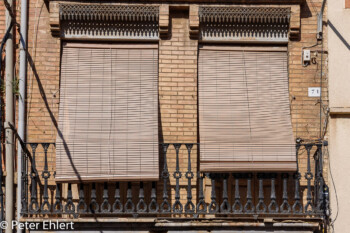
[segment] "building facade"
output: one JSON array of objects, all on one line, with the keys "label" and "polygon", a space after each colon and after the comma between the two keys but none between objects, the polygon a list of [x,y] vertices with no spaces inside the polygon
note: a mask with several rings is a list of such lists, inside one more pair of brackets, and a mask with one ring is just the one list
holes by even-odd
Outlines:
[{"label": "building facade", "polygon": [[[43,220],[74,222],[74,229],[80,231],[163,232],[320,232],[328,229],[331,222],[328,194],[329,177],[328,158],[332,152],[339,154],[340,142],[337,127],[338,115],[330,117],[331,131],[328,135],[328,120],[333,107],[346,107],[346,102],[328,106],[328,94],[334,94],[334,104],[341,98],[336,85],[328,92],[328,87],[340,82],[328,78],[328,48],[335,45],[328,42],[327,12],[322,13],[323,1],[275,0],[247,1],[104,1],[28,1],[27,61],[25,133],[21,170],[17,173],[21,178],[21,222],[41,223],[34,230],[46,231]],[[328,154],[328,140],[335,142]],[[318,15],[321,15],[321,35],[318,26]],[[0,27],[1,38],[6,31]],[[341,70],[333,67],[335,73]]]}]

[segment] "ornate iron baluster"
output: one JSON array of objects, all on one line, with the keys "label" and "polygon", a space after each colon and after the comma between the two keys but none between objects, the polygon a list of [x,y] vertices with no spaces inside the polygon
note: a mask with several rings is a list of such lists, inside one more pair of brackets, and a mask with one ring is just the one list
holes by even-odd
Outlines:
[{"label": "ornate iron baluster", "polygon": [[99,211],[99,206],[96,200],[97,196],[96,195],[96,184],[94,183],[92,183],[91,196],[91,200],[89,205],[89,209],[91,213],[98,213]]},{"label": "ornate iron baluster", "polygon": [[252,177],[252,173],[249,173],[245,175],[247,179],[247,201],[244,207],[244,212],[249,213],[253,213],[255,209],[254,205],[252,201],[252,194],[251,187]]},{"label": "ornate iron baluster", "polygon": [[294,201],[295,199],[292,209],[293,209],[293,213],[297,214],[301,214],[303,210],[302,203],[301,205],[300,198],[300,180],[301,176],[299,172],[298,172],[293,175],[293,176],[295,183],[295,192]]},{"label": "ornate iron baluster", "polygon": [[296,214],[301,214],[303,209],[302,205],[300,201],[300,193],[299,191],[301,175],[299,172],[299,163],[298,156],[301,145],[298,143],[296,146],[296,154],[297,168],[297,172],[293,174],[293,178],[295,183],[295,188],[294,203],[292,207],[293,213]]},{"label": "ornate iron baluster", "polygon": [[163,201],[161,204],[160,208],[162,213],[170,213],[171,209],[170,204],[168,200],[169,196],[168,198],[167,182],[169,178],[169,173],[167,163],[167,150],[169,146],[169,144],[162,144],[164,157],[164,164],[162,173],[163,183]]},{"label": "ornate iron baluster", "polygon": [[81,182],[79,189],[79,201],[77,207],[77,212],[80,213],[86,213],[87,211],[87,205],[85,201],[84,186],[83,182],[82,184]]},{"label": "ornate iron baluster", "polygon": [[211,202],[209,206],[209,212],[210,214],[214,214],[218,212],[219,208],[219,207],[216,200],[216,183],[215,185],[216,181],[215,179],[218,177],[217,174],[211,173],[209,176],[211,180],[212,187],[211,194]]},{"label": "ornate iron baluster", "polygon": [[103,199],[103,203],[102,201],[100,208],[102,213],[109,213],[111,209],[111,206],[108,200],[108,183],[106,182],[104,182]]},{"label": "ornate iron baluster", "polygon": [[223,213],[230,213],[231,210],[231,206],[228,201],[228,187],[227,180],[229,176],[228,174],[222,174],[223,182],[223,196],[222,194],[223,201],[221,205],[220,206],[220,211]]},{"label": "ornate iron baluster", "polygon": [[318,161],[318,163],[317,170],[315,170],[315,174],[317,175],[316,181],[314,181],[318,184],[314,186],[318,188],[317,203],[317,212],[321,214],[324,212],[324,204],[323,191],[324,187],[323,172],[323,162],[322,149],[322,145],[320,144],[318,145],[317,146],[317,159],[315,162],[316,165]]},{"label": "ornate iron baluster", "polygon": [[72,194],[71,185],[72,184],[68,183],[68,189],[67,198],[67,202],[64,208],[65,212],[65,213],[70,214],[74,214],[75,212],[75,206],[73,202],[73,198]]},{"label": "ornate iron baluster", "polygon": [[42,173],[42,177],[44,180],[44,189],[43,198],[43,202],[41,206],[41,212],[44,214],[50,213],[51,209],[51,205],[48,200],[49,199],[48,192],[48,179],[49,179],[51,175],[49,171],[48,170],[48,166],[47,155],[48,149],[50,145],[49,143],[42,143],[42,146],[44,150],[44,154],[45,158],[44,169]]},{"label": "ornate iron baluster", "polygon": [[263,180],[265,177],[266,176],[262,173],[258,173],[257,176],[259,184],[259,190],[258,203],[256,207],[256,212],[259,213],[265,213],[267,208],[265,202],[264,204],[264,199],[263,184]]},{"label": "ornate iron baluster", "polygon": [[32,157],[31,175],[30,173],[31,179],[31,186],[32,190],[31,197],[31,201],[29,207],[29,211],[31,214],[35,214],[39,212],[39,205],[37,201],[37,180],[38,174],[36,168],[36,151],[38,144],[36,143],[31,143],[30,145],[32,149],[33,159]]},{"label": "ornate iron baluster", "polygon": [[243,209],[243,206],[241,202],[239,183],[239,179],[242,178],[242,175],[238,173],[234,173],[233,176],[235,179],[235,201],[233,205],[232,206],[233,213],[242,213]]},{"label": "ornate iron baluster", "polygon": [[133,202],[132,201],[132,186],[131,182],[128,182],[127,185],[128,185],[127,194],[127,200],[124,207],[126,212],[129,213],[134,213],[135,209],[135,206]]},{"label": "ornate iron baluster", "polygon": [[329,189],[327,185],[324,186],[323,199],[324,203],[323,204],[323,214],[327,217],[325,218],[329,218],[330,214],[329,197]]},{"label": "ornate iron baluster", "polygon": [[[29,204],[29,185],[30,173],[28,171],[30,170],[29,165],[29,156],[27,153],[25,156],[25,191],[26,189],[25,194],[25,203],[28,204]],[[27,212],[29,212],[29,208],[27,208]],[[25,206],[27,207],[27,205]]]},{"label": "ornate iron baluster", "polygon": [[139,200],[139,201],[136,207],[137,212],[144,213],[147,211],[147,205],[144,200],[144,191],[143,182],[140,182]]},{"label": "ornate iron baluster", "polygon": [[56,187],[55,202],[53,206],[53,212],[57,214],[61,214],[63,211],[63,206],[61,202],[60,186],[57,182],[56,184]]},{"label": "ornate iron baluster", "polygon": [[283,201],[280,207],[280,211],[283,213],[290,213],[291,211],[291,207],[288,201],[288,191],[287,193],[288,180],[289,176],[288,173],[282,173],[283,187],[283,192],[282,199]]},{"label": "ornate iron baluster", "polygon": [[[4,202],[4,195],[2,187],[3,171],[2,161],[1,144],[0,147],[0,203],[1,207],[0,214],[0,221],[3,222],[4,218],[4,207],[5,209]],[[2,133],[1,129],[2,123],[1,121],[0,126],[0,134]],[[22,208],[23,206],[23,201],[22,203]],[[1,115],[0,113],[0,117],[1,119]],[[23,171],[22,174],[23,176]],[[22,210],[23,212],[23,207]],[[22,189],[23,191],[23,188]]]},{"label": "ornate iron baluster", "polygon": [[186,178],[188,179],[187,196],[187,202],[185,206],[185,213],[190,213],[188,214],[194,213],[196,208],[192,201],[192,189],[191,180],[194,178],[194,174],[191,169],[191,152],[193,145],[194,144],[185,144],[188,151],[188,170],[186,173]]},{"label": "ornate iron baluster", "polygon": [[[26,155],[23,149],[22,152],[22,159],[21,178],[22,187],[21,194],[21,207],[22,207],[21,211],[21,215],[27,214],[28,210],[28,204],[26,196],[27,191],[26,182],[27,177],[26,170],[26,163],[27,163],[26,159]],[[3,198],[2,188],[1,183],[1,179],[0,181],[0,198]],[[1,171],[0,180],[2,176],[2,169]],[[0,200],[1,204],[2,203],[4,202]],[[2,163],[1,161],[1,157],[0,159],[0,163]],[[1,216],[0,219],[2,219]]]},{"label": "ornate iron baluster", "polygon": [[152,182],[151,199],[151,201],[148,208],[150,213],[157,213],[159,210],[159,206],[157,202],[156,189],[156,182]]},{"label": "ornate iron baluster", "polygon": [[203,184],[203,180],[206,174],[198,172],[199,184],[199,197],[198,195],[199,200],[197,206],[197,214],[205,214],[207,211],[207,204],[205,202],[204,197]]},{"label": "ornate iron baluster", "polygon": [[120,195],[120,191],[119,182],[116,182],[115,187],[116,185],[115,190],[115,202],[113,204],[113,208],[112,206],[113,212],[114,213],[122,213],[123,211],[123,206],[120,200],[121,199]]},{"label": "ornate iron baluster", "polygon": [[305,177],[307,181],[307,202],[304,208],[305,208],[305,212],[306,214],[310,214],[314,212],[314,207],[312,203],[311,188],[311,180],[313,179],[313,175],[311,172],[311,165],[310,156],[311,150],[313,146],[312,144],[306,144],[305,147],[307,151],[307,172],[305,173]]},{"label": "ornate iron baluster", "polygon": [[182,144],[176,143],[174,144],[173,144],[176,151],[176,170],[173,175],[173,176],[176,180],[175,195],[175,201],[172,208],[174,213],[178,213],[178,214],[183,212],[183,207],[180,201],[180,190],[179,181],[182,176],[182,174],[180,170],[179,169],[179,150]]},{"label": "ornate iron baluster", "polygon": [[275,185],[275,181],[277,177],[277,175],[276,173],[272,173],[271,175],[270,173],[271,185],[271,193],[270,197],[271,201],[268,207],[269,212],[274,213],[278,213],[279,207],[276,201],[276,194]]}]

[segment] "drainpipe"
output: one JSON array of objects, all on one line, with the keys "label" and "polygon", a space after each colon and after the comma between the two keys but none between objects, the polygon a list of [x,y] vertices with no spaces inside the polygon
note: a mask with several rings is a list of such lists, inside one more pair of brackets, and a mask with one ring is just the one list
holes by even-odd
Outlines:
[{"label": "drainpipe", "polygon": [[[5,130],[6,168],[7,175],[6,176],[5,196],[6,200],[5,205],[5,218],[6,222],[10,224],[12,222],[14,215],[14,150],[14,137],[12,129],[10,128],[10,124],[14,126],[14,99],[13,90],[14,68],[14,64],[13,57],[14,53],[13,38],[13,27],[10,31],[9,38],[6,44],[6,61],[5,74],[6,96],[5,109],[6,113],[5,118]],[[7,9],[6,11],[6,27],[7,29],[11,26],[12,19]],[[11,227],[7,227],[5,231],[7,233],[12,233]],[[13,4],[13,0],[8,1],[12,10]]]},{"label": "drainpipe", "polygon": [[326,2],[326,0],[323,0],[322,5],[320,11],[319,15],[318,13],[317,24],[317,40],[322,40],[323,38],[323,14]]},{"label": "drainpipe", "polygon": [[[25,109],[26,87],[26,82],[27,60],[26,56],[27,54],[26,48],[27,38],[27,0],[21,0],[21,11],[20,44],[20,51],[19,58],[20,62],[19,73],[19,89],[18,112],[18,134],[20,138],[25,142]],[[22,182],[21,178],[22,166],[22,153],[23,151],[19,140],[18,139],[17,162],[17,221],[21,220],[20,219],[22,206],[21,200]],[[22,232],[19,228],[17,232]]]},{"label": "drainpipe", "polygon": [[323,105],[322,100],[322,85],[323,67],[323,15],[326,2],[326,0],[323,0],[321,8],[317,18],[317,32],[316,37],[318,41],[321,41],[321,57],[320,80],[320,84],[321,92],[319,101],[320,107],[320,140],[322,140],[322,109]]}]

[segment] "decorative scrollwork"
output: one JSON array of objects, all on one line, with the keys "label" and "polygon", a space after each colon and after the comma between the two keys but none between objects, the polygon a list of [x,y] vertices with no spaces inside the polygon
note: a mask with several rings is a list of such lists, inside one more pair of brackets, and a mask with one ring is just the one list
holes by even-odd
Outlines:
[{"label": "decorative scrollwork", "polygon": [[74,4],[60,4],[59,8],[61,35],[61,37],[68,38],[84,38],[107,39],[158,39],[159,35],[159,6],[131,5],[120,5],[102,4],[96,5]]},{"label": "decorative scrollwork", "polygon": [[271,41],[288,41],[288,24],[268,24],[243,24],[225,23],[221,24],[213,23],[202,23],[200,26],[200,36],[202,40],[213,40],[217,39],[232,40],[237,40],[262,41],[268,40]]},{"label": "decorative scrollwork", "polygon": [[133,5],[122,5],[100,4],[88,4],[90,5],[82,4],[60,4],[59,10],[60,20],[97,20],[102,21],[109,20],[136,21],[154,21],[158,20],[159,14],[159,6]]},{"label": "decorative scrollwork", "polygon": [[200,38],[203,40],[230,40],[267,41],[288,41],[289,24],[291,11],[288,7],[281,8],[273,7],[200,7],[199,13],[200,25]]},{"label": "decorative scrollwork", "polygon": [[94,21],[63,21],[61,24],[61,36],[67,38],[79,37],[94,38],[108,38],[131,39],[135,38],[144,39],[158,39],[158,24],[151,22],[130,22],[114,21],[112,22],[108,21],[104,22]]},{"label": "decorative scrollwork", "polygon": [[290,7],[213,7],[203,6],[199,8],[199,18],[201,22],[237,22],[260,23],[282,23],[289,22],[291,11]]}]

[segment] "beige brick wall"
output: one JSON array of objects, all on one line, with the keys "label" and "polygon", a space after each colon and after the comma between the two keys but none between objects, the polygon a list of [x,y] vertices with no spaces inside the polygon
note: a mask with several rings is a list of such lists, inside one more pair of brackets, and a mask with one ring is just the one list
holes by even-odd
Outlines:
[{"label": "beige brick wall", "polygon": [[1,0],[0,5],[0,38],[2,39],[5,33],[6,28],[5,27],[5,8],[3,3]]},{"label": "beige brick wall", "polygon": [[[51,36],[49,24],[49,13],[47,8],[43,1],[29,1],[28,22],[28,42],[29,60],[33,61],[28,63],[27,84],[27,142],[55,142],[57,122],[59,97],[60,40]],[[54,152],[49,154],[49,170],[54,171],[55,165]],[[38,155],[38,166],[43,168],[43,152]],[[53,152],[53,146],[49,151]]]},{"label": "beige brick wall", "polygon": [[[299,40],[292,41],[288,44],[289,56],[289,71],[290,93],[292,121],[294,134],[295,138],[303,138],[305,143],[311,142],[320,138],[320,98],[308,97],[308,87],[320,87],[321,83],[320,79],[321,69],[321,51],[322,47],[320,42],[315,46],[317,42],[316,38],[317,20],[317,14],[320,9],[322,0],[315,1],[307,1],[301,7],[300,18],[301,16],[301,31]],[[322,101],[321,128],[324,129],[324,122],[326,118],[326,110],[328,106],[328,93],[327,52],[327,28],[324,26],[324,39],[323,45],[324,55],[323,53]],[[305,67],[302,64],[302,51],[303,47],[309,47],[314,46],[310,48],[304,48],[311,50],[311,57],[315,58],[316,63]],[[302,177],[306,171],[307,153],[302,153],[299,157],[299,166]],[[306,184],[306,182],[303,178],[301,183]],[[326,20],[326,13],[324,18]],[[312,157],[314,151],[312,151]]]},{"label": "beige brick wall", "polygon": [[[166,142],[197,143],[197,53],[198,41],[189,39],[189,23],[188,14],[182,12],[170,11],[171,28],[169,37],[160,41],[159,46],[159,83],[160,123],[160,135],[162,142]],[[187,192],[186,189],[187,181],[184,176],[187,169],[187,164],[188,154],[185,146],[182,146],[179,156],[180,166],[180,170],[183,175],[180,183],[181,187],[181,199],[185,201]],[[176,158],[174,148],[170,146],[168,156],[168,164],[171,177],[171,185],[175,186],[175,181],[172,177],[172,175],[176,168]],[[191,162],[193,171],[197,170],[197,161],[196,157],[197,151],[196,145],[193,149]],[[194,180],[192,185],[197,185]],[[174,188],[171,192],[174,193]]]}]

